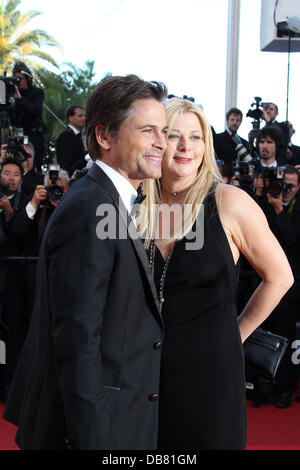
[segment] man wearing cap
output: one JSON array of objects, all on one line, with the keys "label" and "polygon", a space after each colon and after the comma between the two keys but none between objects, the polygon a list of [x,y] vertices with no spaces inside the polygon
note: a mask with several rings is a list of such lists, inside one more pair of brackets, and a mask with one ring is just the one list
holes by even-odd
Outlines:
[{"label": "man wearing cap", "polygon": [[20,81],[18,85],[14,96],[15,100],[15,115],[13,119],[13,125],[24,130],[24,135],[28,136],[35,149],[35,165],[39,171],[41,168],[44,152],[44,136],[45,126],[43,122],[42,115],[44,96],[43,90],[37,87],[33,86],[33,75],[27,66],[22,62],[17,62],[13,69],[13,74],[20,77]]}]

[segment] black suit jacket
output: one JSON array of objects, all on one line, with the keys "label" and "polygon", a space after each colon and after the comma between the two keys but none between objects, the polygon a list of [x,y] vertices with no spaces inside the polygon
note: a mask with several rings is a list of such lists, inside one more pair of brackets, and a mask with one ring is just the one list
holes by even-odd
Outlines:
[{"label": "black suit jacket", "polygon": [[[95,163],[87,175],[73,184],[54,212],[47,226],[40,252],[37,293],[30,329],[18,367],[4,416],[8,420],[18,425],[16,441],[22,449],[60,449],[65,447],[67,441],[76,449],[155,449],[157,444],[158,403],[156,395],[159,389],[162,324],[156,292],[144,247],[134,228],[128,237],[128,225],[131,220],[113,184]],[[105,215],[99,215],[105,209],[117,213],[116,228],[122,235],[118,237],[99,239],[99,235],[104,233],[100,225],[105,226]]]},{"label": "black suit jacket", "polygon": [[57,161],[61,168],[65,169],[69,174],[70,177],[76,169],[82,169],[86,163],[84,159],[85,153],[83,144],[82,139],[78,134],[77,136],[69,126],[59,136],[56,143],[56,153]]},{"label": "black suit jacket", "polygon": [[[237,154],[235,150],[235,145],[232,141],[231,136],[226,129],[224,132],[214,135],[214,148],[217,155],[218,159],[223,160],[227,166],[232,176],[233,173],[233,162],[237,159]],[[248,149],[248,142],[241,137],[239,137],[241,140],[243,145]]]}]

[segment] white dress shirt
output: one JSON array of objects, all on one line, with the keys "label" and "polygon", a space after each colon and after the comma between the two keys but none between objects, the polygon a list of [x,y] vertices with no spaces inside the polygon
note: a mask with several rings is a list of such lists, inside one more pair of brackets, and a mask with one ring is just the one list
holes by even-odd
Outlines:
[{"label": "white dress shirt", "polygon": [[101,160],[96,160],[95,163],[102,169],[112,182],[119,194],[121,199],[125,206],[129,214],[130,214],[136,198],[137,196],[137,192],[129,181],[118,172],[108,165]]}]

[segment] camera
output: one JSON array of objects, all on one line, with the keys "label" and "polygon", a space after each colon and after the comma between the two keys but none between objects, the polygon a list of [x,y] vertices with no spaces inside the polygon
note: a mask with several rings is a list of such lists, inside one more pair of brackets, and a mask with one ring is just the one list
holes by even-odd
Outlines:
[{"label": "camera", "polygon": [[1,183],[0,184],[0,199],[1,199],[5,196],[9,196],[9,185],[8,185]]},{"label": "camera", "polygon": [[269,104],[267,103],[263,103],[261,98],[259,97],[254,97],[254,101],[251,105],[251,106],[246,115],[246,117],[250,117],[254,119],[252,122],[252,129],[249,133],[248,138],[249,144],[249,148],[252,150],[254,147],[255,140],[259,132],[260,128],[260,123],[263,118],[263,110],[260,108],[264,108]]},{"label": "camera", "polygon": [[285,166],[279,166],[272,168],[262,168],[262,175],[264,183],[264,186],[267,192],[273,196],[274,198],[278,198],[281,193],[285,191],[292,186],[284,181],[285,171]]},{"label": "camera", "polygon": [[52,201],[56,202],[60,200],[63,196],[64,195],[64,191],[62,187],[56,184],[59,176],[59,169],[57,165],[50,165],[49,170],[49,178],[51,182],[48,186],[45,187],[47,194],[48,201]]},{"label": "camera", "polygon": [[24,149],[23,145],[28,145],[28,137],[24,136],[23,129],[22,130],[21,128],[16,130],[16,134],[12,136],[8,136],[7,141],[7,155],[8,157],[12,157],[19,161],[21,163],[28,159],[31,156]]},{"label": "camera", "polygon": [[[260,108],[264,105],[266,105],[266,103],[263,103],[262,105],[262,99],[259,97],[254,97],[255,102],[251,104],[251,107],[248,111],[246,115],[246,117],[250,117],[256,120],[256,121],[260,121],[261,120],[263,116],[263,112]],[[254,109],[251,108],[255,107]]]},{"label": "camera", "polygon": [[241,140],[238,136],[239,135],[232,135],[231,137],[232,143],[233,141],[235,151],[237,155],[237,160],[242,160],[246,162],[248,162],[252,160],[252,157],[249,151],[243,144]]},{"label": "camera", "polygon": [[236,162],[233,169],[234,174],[241,188],[246,191],[250,193],[253,193],[255,189],[254,183],[255,173],[255,165],[248,163],[250,162],[240,161],[236,161]]},{"label": "camera", "polygon": [[15,91],[15,85],[17,85],[18,86],[21,80],[21,76],[14,76],[8,77],[5,72],[3,76],[0,76],[0,103],[1,107],[5,107],[9,106],[9,98],[10,98],[14,95]]}]

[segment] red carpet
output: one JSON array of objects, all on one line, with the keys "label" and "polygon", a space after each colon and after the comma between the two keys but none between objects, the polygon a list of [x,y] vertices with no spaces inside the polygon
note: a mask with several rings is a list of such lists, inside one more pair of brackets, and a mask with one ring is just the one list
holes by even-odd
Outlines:
[{"label": "red carpet", "polygon": [[[247,450],[300,450],[300,403],[293,401],[293,405],[289,408],[285,409],[279,409],[274,405],[263,405],[259,408],[253,408],[252,402],[248,401],[248,435]],[[3,420],[2,416],[4,408],[4,403],[0,401],[0,450],[17,450],[18,448],[14,441],[15,434],[16,430],[15,426]],[[296,394],[300,395],[299,389]]]},{"label": "red carpet", "polygon": [[2,416],[4,409],[4,403],[0,401],[0,450],[17,450],[18,448],[14,441],[14,439],[16,431],[16,427],[10,423],[9,423],[2,418]]},{"label": "red carpet", "polygon": [[279,409],[274,405],[263,405],[259,408],[254,408],[251,401],[248,401],[247,413],[248,415],[248,429],[247,450],[300,450],[300,403],[295,401],[295,396],[300,394],[300,389],[294,395],[293,403],[291,407],[284,409]]}]

